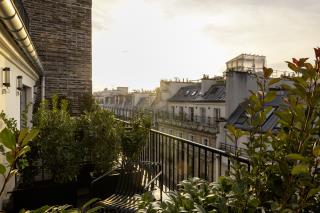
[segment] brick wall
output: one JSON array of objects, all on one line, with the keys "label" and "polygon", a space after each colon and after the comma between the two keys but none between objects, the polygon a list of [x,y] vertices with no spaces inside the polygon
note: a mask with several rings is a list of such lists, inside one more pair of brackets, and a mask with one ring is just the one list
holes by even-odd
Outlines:
[{"label": "brick wall", "polygon": [[49,98],[55,94],[66,97],[70,100],[71,106],[72,113],[79,113],[80,98],[83,93],[92,92],[92,45],[91,10],[92,0],[24,0],[23,2],[30,19],[30,33],[44,67],[45,71],[44,73],[46,80],[45,89],[46,93],[44,97]]}]

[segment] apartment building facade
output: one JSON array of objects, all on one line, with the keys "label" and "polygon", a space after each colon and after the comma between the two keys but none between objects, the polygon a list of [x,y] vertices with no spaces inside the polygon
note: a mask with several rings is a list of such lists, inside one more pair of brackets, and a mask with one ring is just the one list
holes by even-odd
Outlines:
[{"label": "apartment building facade", "polygon": [[186,86],[183,86],[171,97],[167,101],[166,107],[155,111],[155,118],[158,130],[205,145],[213,147],[216,147],[216,136],[220,129],[220,121],[224,120],[225,116],[225,83],[224,79],[220,77],[203,79],[199,82]]},{"label": "apartment building facade", "polygon": [[[43,72],[43,68],[28,30],[24,9],[21,1],[15,1],[5,0],[0,2],[0,84],[0,113],[3,112],[8,118],[12,118],[17,121],[17,128],[23,128],[22,115],[27,111],[29,120],[28,120],[26,125],[31,125],[30,120],[32,116],[33,105],[37,96],[41,96],[40,91],[37,89],[40,83],[40,77]],[[0,198],[1,201],[9,196],[8,191],[12,191],[15,185],[14,177],[8,183],[4,192],[4,196]],[[5,165],[7,161],[2,154],[0,158],[1,163]],[[0,118],[0,131],[6,126]],[[0,181],[1,186],[3,183],[3,177]]]}]

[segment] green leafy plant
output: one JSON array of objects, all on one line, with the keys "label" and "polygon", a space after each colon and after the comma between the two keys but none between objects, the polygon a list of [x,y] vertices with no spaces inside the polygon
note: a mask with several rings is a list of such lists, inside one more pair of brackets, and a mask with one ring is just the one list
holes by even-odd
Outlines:
[{"label": "green leafy plant", "polygon": [[63,98],[60,102],[57,96],[52,97],[52,107],[49,107],[48,101],[44,101],[42,102],[38,111],[34,116],[34,125],[40,129],[39,137],[37,138],[35,146],[32,148],[37,149],[40,159],[34,159],[35,162],[41,160],[44,166],[51,172],[53,179],[57,182],[67,182],[75,179],[79,169],[79,164],[82,158],[79,150],[79,146],[76,142],[75,137],[76,120],[68,114],[68,102]]},{"label": "green leafy plant", "polygon": [[116,120],[113,114],[106,110],[100,108],[96,108],[96,110],[89,112],[85,112],[85,114],[78,118],[77,122],[76,135],[80,150],[84,159],[82,160],[91,162],[94,166],[94,170],[96,174],[100,174],[105,172],[111,169],[117,162],[119,158],[120,150],[120,136],[119,131],[121,131],[121,125]]},{"label": "green leafy plant", "polygon": [[86,112],[92,112],[96,111],[99,107],[96,103],[95,99],[91,93],[85,93],[81,95],[80,100],[80,111],[82,114]]},{"label": "green leafy plant", "polygon": [[[209,187],[204,196],[202,188],[192,181],[188,183],[195,192],[186,187],[181,189],[163,203],[155,203],[147,199],[142,199],[140,211],[150,208],[155,212],[193,212],[197,211],[204,212],[319,212],[320,180],[319,172],[320,144],[319,138],[320,128],[320,88],[319,84],[320,74],[320,48],[315,49],[316,61],[314,65],[308,63],[308,58],[297,59],[287,62],[290,69],[295,72],[295,76],[281,77],[290,83],[281,85],[284,92],[283,103],[275,112],[279,119],[277,129],[264,131],[263,127],[273,107],[267,104],[276,98],[277,93],[268,89],[274,84],[280,82],[281,78],[271,79],[273,70],[269,68],[264,68],[262,75],[256,74],[258,88],[258,92],[253,92],[249,98],[246,110],[248,129],[244,130],[229,126],[229,136],[237,146],[241,137],[247,137],[249,142],[245,143],[251,168],[249,172],[246,165],[239,163],[235,158],[240,154],[235,152],[235,157],[231,161],[231,168],[228,176],[220,178],[218,183],[212,185],[205,183]],[[169,211],[168,203],[175,207]],[[202,206],[196,210],[195,206]],[[191,206],[190,210],[185,206]]]},{"label": "green leafy plant", "polygon": [[[10,126],[5,128],[0,132],[0,142],[2,146],[4,146],[2,152],[7,162],[0,165],[0,174],[3,176],[4,182],[1,187],[0,196],[2,195],[9,180],[16,175],[18,171],[17,166],[19,159],[23,158],[26,153],[30,151],[29,143],[39,134],[39,130],[35,128],[31,129],[25,128],[20,131],[14,132],[8,128],[15,129],[13,124],[13,126],[8,125]],[[11,122],[12,120],[5,120],[5,123]]]},{"label": "green leafy plant", "polygon": [[44,206],[38,209],[34,210],[25,210],[23,209],[19,212],[22,213],[93,213],[98,212],[103,208],[100,206],[94,207],[90,207],[100,199],[94,198],[87,202],[82,206],[79,208],[75,208],[70,205],[54,206]]},{"label": "green leafy plant", "polygon": [[121,136],[121,143],[123,158],[124,161],[137,161],[140,155],[142,150],[148,139],[149,133],[151,126],[151,117],[147,116],[142,113],[136,113],[130,120],[130,127],[128,127],[124,128],[122,132],[120,132]]}]

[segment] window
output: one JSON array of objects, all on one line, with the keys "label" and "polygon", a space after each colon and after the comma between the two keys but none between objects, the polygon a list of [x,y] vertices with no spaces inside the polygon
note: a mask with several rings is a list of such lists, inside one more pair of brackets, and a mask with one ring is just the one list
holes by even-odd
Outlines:
[{"label": "window", "polygon": [[206,108],[202,107],[200,109],[200,119],[201,123],[205,123],[206,121]]},{"label": "window", "polygon": [[183,120],[183,108],[181,105],[179,108],[179,119],[182,120]]},{"label": "window", "polygon": [[173,106],[172,105],[171,110],[172,118],[174,118],[175,111],[175,107]]},{"label": "window", "polygon": [[171,135],[173,134],[173,130],[170,129],[169,132],[170,136]]},{"label": "window", "polygon": [[217,120],[221,119],[220,118],[220,108],[214,108],[214,116],[216,119]]},{"label": "window", "polygon": [[190,140],[193,141],[194,141],[194,136],[192,135],[190,135]]},{"label": "window", "polygon": [[197,94],[197,90],[194,90],[191,94],[191,96],[193,96]]},{"label": "window", "polygon": [[192,123],[194,120],[194,108],[193,107],[189,107],[189,119]]},{"label": "window", "polygon": [[203,140],[203,145],[209,146],[208,145],[208,139],[206,138],[204,139]]},{"label": "window", "polygon": [[183,138],[183,135],[181,131],[178,135],[178,137]]}]

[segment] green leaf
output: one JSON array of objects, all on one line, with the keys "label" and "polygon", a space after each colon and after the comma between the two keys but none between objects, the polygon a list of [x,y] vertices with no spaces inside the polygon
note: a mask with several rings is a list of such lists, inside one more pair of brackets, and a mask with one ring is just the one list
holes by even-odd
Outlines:
[{"label": "green leaf", "polygon": [[0,134],[0,143],[1,143],[6,147],[12,150],[14,150],[16,147],[16,143],[14,134],[8,129],[6,127],[5,130],[4,128]]},{"label": "green leaf", "polygon": [[13,157],[12,152],[7,152],[6,155],[6,160],[7,160],[9,164],[13,164],[14,160],[14,155]]},{"label": "green leaf", "polygon": [[300,154],[295,153],[291,153],[286,156],[286,157],[291,160],[299,160],[304,161],[307,159]]},{"label": "green leaf", "polygon": [[4,165],[0,164],[0,174],[5,174],[6,170],[6,167]]},{"label": "green leaf", "polygon": [[320,146],[315,146],[313,149],[313,155],[317,157],[319,157],[320,155]]},{"label": "green leaf", "polygon": [[97,207],[92,208],[86,211],[86,213],[90,213],[99,212],[99,210],[103,209],[105,207],[101,206],[97,206]]},{"label": "green leaf", "polygon": [[294,63],[287,61],[285,62],[287,63],[289,68],[294,71],[297,71],[298,69],[298,68]]},{"label": "green leaf", "polygon": [[276,96],[276,92],[272,91],[273,92],[268,92],[266,96],[265,97],[264,101],[267,102],[271,102],[273,99],[274,101],[274,99]]},{"label": "green leaf", "polygon": [[22,148],[18,153],[16,158],[19,158],[20,157],[31,150],[29,146],[26,146]]},{"label": "green leaf", "polygon": [[273,72],[273,69],[264,67],[263,70],[264,76],[265,78],[269,78]]},{"label": "green leaf", "polygon": [[28,128],[23,128],[20,132],[18,139],[18,144],[20,144],[24,138],[25,138],[28,133]]},{"label": "green leaf", "polygon": [[98,198],[94,198],[90,200],[83,205],[82,208],[84,210],[92,204],[95,203],[101,199]]},{"label": "green leaf", "polygon": [[308,167],[306,165],[302,164],[297,164],[299,165],[296,165],[292,168],[291,173],[293,175],[298,176],[296,175],[308,174],[309,172]]},{"label": "green leaf", "polygon": [[22,143],[22,146],[25,146],[26,145],[35,138],[38,134],[40,130],[36,128],[33,128],[29,133],[24,139]]},{"label": "green leaf", "polygon": [[310,190],[307,196],[307,200],[308,199],[312,197],[316,194],[320,192],[320,187],[316,188],[314,188]]},{"label": "green leaf", "polygon": [[268,83],[269,86],[279,82],[281,79],[282,78],[274,78],[270,79],[270,81]]}]

